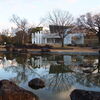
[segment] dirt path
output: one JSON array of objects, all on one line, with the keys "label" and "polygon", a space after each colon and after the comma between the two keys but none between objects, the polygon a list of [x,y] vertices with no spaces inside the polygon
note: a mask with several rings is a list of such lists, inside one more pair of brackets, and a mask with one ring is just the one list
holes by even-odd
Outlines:
[{"label": "dirt path", "polygon": [[69,47],[67,50],[67,48],[63,50],[64,49],[60,50],[62,49],[58,50],[60,49],[52,49],[49,51],[54,51],[58,52],[62,51],[60,52],[98,52],[100,49],[94,49],[87,47],[71,47],[71,50]]}]

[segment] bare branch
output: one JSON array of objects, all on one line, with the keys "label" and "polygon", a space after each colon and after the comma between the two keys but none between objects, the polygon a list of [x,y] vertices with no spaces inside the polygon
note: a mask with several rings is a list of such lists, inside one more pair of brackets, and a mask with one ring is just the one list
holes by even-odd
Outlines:
[{"label": "bare branch", "polygon": [[15,15],[13,15],[11,19],[11,22],[15,23],[16,25],[19,30],[25,31],[25,30],[27,26],[27,20],[26,19],[22,19],[19,17]]},{"label": "bare branch", "polygon": [[48,20],[49,25],[52,25],[56,27],[55,31],[56,29],[56,33],[58,33],[62,41],[62,47],[64,44],[64,38],[68,35],[65,31],[66,28],[66,30],[73,27],[71,27],[73,24],[73,17],[69,12],[60,10],[55,10],[49,13],[47,18]]}]

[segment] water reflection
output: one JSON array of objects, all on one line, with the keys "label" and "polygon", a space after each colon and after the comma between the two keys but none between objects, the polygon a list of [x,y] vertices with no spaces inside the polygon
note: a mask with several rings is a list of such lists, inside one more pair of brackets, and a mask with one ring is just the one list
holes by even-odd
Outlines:
[{"label": "water reflection", "polygon": [[100,53],[99,51],[98,59],[97,70],[98,68],[98,73],[100,73]]},{"label": "water reflection", "polygon": [[[15,82],[20,85],[20,84],[24,84],[29,82],[28,81],[36,77],[42,78],[46,83],[46,85],[45,89],[46,89],[53,92],[57,94],[60,93],[70,91],[73,89],[71,88],[82,88],[86,87],[88,89],[98,87],[98,90],[100,90],[100,55],[96,56],[92,56],[72,55],[41,55],[23,54],[0,54],[0,76],[3,76],[1,77],[0,78],[2,79],[6,78],[11,80]],[[1,73],[2,72],[4,73]]]},{"label": "water reflection", "polygon": [[83,75],[82,73],[78,74],[80,73],[76,74],[76,82],[80,83],[81,85],[89,87],[93,87],[97,86],[100,87],[100,74],[96,73],[97,74],[85,74]]}]

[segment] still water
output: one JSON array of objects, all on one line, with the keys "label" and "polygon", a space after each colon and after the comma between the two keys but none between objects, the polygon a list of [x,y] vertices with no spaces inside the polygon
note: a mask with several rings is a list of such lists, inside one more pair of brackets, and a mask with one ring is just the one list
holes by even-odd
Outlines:
[{"label": "still water", "polygon": [[[100,93],[100,56],[94,55],[53,55],[47,55],[39,54],[35,55],[29,54],[8,54],[0,53],[0,80],[3,79],[8,79],[14,82],[21,87],[22,87],[34,93],[38,96],[39,96],[40,100],[70,100],[70,93],[75,89],[81,89],[88,90],[99,91]],[[35,78],[40,78],[44,81],[46,85],[45,88],[40,89],[36,90],[33,89],[28,86],[28,82],[32,79],[34,79]]]}]

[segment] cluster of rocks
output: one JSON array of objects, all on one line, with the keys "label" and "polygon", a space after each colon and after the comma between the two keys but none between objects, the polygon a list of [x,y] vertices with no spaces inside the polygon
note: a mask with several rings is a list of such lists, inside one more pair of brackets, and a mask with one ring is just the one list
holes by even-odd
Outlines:
[{"label": "cluster of rocks", "polygon": [[[0,100],[39,100],[38,96],[33,93],[22,88],[18,86],[14,83],[12,81],[6,80],[1,80],[0,83]],[[75,90],[71,92],[70,96],[71,100],[100,100],[100,92],[89,91],[77,89],[75,89]],[[44,81],[38,78],[34,78],[36,79],[33,79],[28,83],[29,87],[33,88],[34,89],[39,89],[45,87],[45,85]]]},{"label": "cluster of rocks", "polygon": [[[0,100],[39,100],[38,96],[33,93],[22,88],[18,86],[14,83],[12,81],[6,80],[1,80],[0,83]],[[40,79],[36,78],[37,79],[34,79],[29,82],[29,86],[35,89],[37,89],[45,87],[45,83]]]}]

